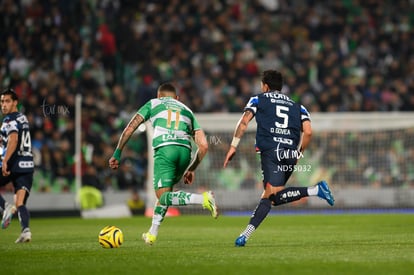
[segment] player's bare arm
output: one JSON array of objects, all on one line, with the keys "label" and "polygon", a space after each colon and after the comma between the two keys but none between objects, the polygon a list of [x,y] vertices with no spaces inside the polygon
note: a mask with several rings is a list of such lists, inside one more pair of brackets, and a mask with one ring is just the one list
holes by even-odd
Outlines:
[{"label": "player's bare arm", "polygon": [[248,110],[244,112],[237,125],[235,130],[234,137],[241,138],[244,134],[248,127],[249,122],[251,121],[254,115],[253,114],[251,111]]},{"label": "player's bare arm", "polygon": [[234,133],[232,142],[230,147],[226,155],[223,166],[225,168],[230,160],[233,158],[236,152],[238,144],[248,127],[249,122],[251,121],[254,116],[254,115],[251,111],[247,110],[246,110],[238,122]]},{"label": "player's bare arm", "polygon": [[6,153],[3,159],[2,166],[2,172],[3,176],[7,176],[10,175],[10,171],[8,170],[8,166],[7,164],[9,160],[15,151],[17,147],[18,141],[18,133],[16,132],[11,132],[8,137],[8,141],[6,151]]},{"label": "player's bare arm", "polygon": [[119,168],[119,160],[121,152],[128,141],[132,135],[134,133],[141,123],[145,122],[144,121],[143,117],[138,114],[135,114],[124,129],[119,139],[114,155],[110,158],[109,163],[110,168],[115,169]]},{"label": "player's bare arm", "polygon": [[121,135],[118,143],[117,148],[118,149],[122,150],[132,135],[143,121],[144,121],[141,115],[135,114],[127,125],[123,131]]},{"label": "player's bare arm", "polygon": [[303,152],[308,146],[310,142],[312,134],[312,130],[311,123],[309,120],[307,120],[302,123],[302,130],[303,134],[301,146],[301,152]]},{"label": "player's bare arm", "polygon": [[199,129],[199,130],[195,131],[194,139],[197,146],[198,147],[196,159],[195,160],[188,170],[184,175],[184,183],[187,184],[191,184],[194,180],[194,172],[195,170],[201,162],[207,153],[208,149],[208,144],[207,139],[203,130]]},{"label": "player's bare arm", "polygon": [[194,140],[198,148],[197,154],[196,158],[194,162],[188,170],[190,171],[194,171],[201,162],[208,150],[208,144],[204,131],[200,129],[200,130],[195,131],[195,133]]}]

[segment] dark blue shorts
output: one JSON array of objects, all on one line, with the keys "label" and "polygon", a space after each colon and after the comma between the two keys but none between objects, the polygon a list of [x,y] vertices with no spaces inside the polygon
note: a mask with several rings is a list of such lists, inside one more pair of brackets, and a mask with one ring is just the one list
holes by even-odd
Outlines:
[{"label": "dark blue shorts", "polygon": [[297,158],[293,152],[292,154],[292,149],[286,149],[279,148],[275,149],[271,149],[263,152],[261,152],[261,165],[263,177],[263,185],[265,189],[267,183],[268,183],[275,187],[280,186],[285,186],[293,171],[294,171],[294,167],[297,161]]},{"label": "dark blue shorts", "polygon": [[32,187],[33,179],[33,173],[12,173],[8,176],[6,177],[0,174],[0,186],[3,186],[11,182],[13,185],[15,194],[18,190],[22,189],[26,190],[27,197]]}]

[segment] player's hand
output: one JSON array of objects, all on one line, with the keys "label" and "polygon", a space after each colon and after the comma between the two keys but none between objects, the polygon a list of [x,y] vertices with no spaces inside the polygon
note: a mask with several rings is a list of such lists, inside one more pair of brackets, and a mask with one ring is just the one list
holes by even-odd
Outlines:
[{"label": "player's hand", "polygon": [[223,167],[226,168],[228,163],[230,162],[236,153],[236,148],[232,146],[231,145],[226,155],[224,162]]},{"label": "player's hand", "polygon": [[4,176],[8,176],[10,175],[10,171],[8,169],[7,162],[3,161],[2,164],[2,175]]},{"label": "player's hand", "polygon": [[114,170],[118,169],[119,167],[119,161],[113,157],[112,156],[109,160],[109,167]]},{"label": "player's hand", "polygon": [[187,171],[186,173],[185,171],[184,178],[184,183],[186,184],[190,184],[190,186],[193,182],[195,177],[195,175],[194,171]]}]

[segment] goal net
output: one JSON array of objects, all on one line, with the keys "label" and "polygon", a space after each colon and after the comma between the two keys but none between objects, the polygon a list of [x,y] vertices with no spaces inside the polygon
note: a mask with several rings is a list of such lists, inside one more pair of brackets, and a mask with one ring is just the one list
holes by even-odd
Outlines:
[{"label": "goal net", "polygon": [[[312,115],[313,134],[311,144],[299,161],[292,176],[287,183],[292,186],[310,186],[323,179],[327,181],[335,195],[335,208],[401,208],[414,206],[414,113],[320,113]],[[236,124],[242,114],[195,114],[206,133],[209,144],[209,152],[196,171],[196,179],[193,185],[178,184],[175,188],[192,192],[200,192],[213,189],[221,211],[247,210],[251,211],[256,205],[263,189],[259,157],[254,148],[256,126],[254,120],[250,123],[248,130],[240,143],[236,155],[226,169],[222,168],[225,155],[232,138]],[[330,207],[326,202],[314,197],[310,197],[284,206],[282,208],[321,208]],[[152,184],[152,165],[149,165],[149,173],[147,191],[147,206],[152,208],[155,200]],[[195,207],[183,207],[179,210],[195,213],[202,210]],[[146,135],[151,139],[151,130]]]}]

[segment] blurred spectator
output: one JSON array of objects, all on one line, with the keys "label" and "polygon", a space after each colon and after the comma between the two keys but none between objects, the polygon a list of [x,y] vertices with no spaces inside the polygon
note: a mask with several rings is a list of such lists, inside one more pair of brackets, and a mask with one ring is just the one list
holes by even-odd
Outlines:
[{"label": "blurred spectator", "polygon": [[106,72],[106,77],[109,84],[113,84],[115,76],[116,58],[117,49],[115,37],[113,33],[110,30],[107,24],[104,23],[99,26],[98,31],[96,35],[96,39],[99,47],[102,53],[101,59]]},{"label": "blurred spectator", "polygon": [[127,204],[129,208],[134,215],[143,215],[145,212],[145,202],[141,197],[139,193],[136,189],[132,189],[130,198],[127,200]]},{"label": "blurred spectator", "polygon": [[85,186],[90,186],[102,191],[104,190],[104,187],[99,178],[97,175],[97,171],[95,167],[91,165],[88,165],[82,177],[82,185]]},{"label": "blurred spectator", "polygon": [[118,189],[121,190],[130,190],[134,189],[139,190],[144,190],[144,183],[145,179],[142,174],[140,176],[136,170],[131,159],[124,159],[123,162],[120,167],[119,171],[117,171],[117,177]]}]

